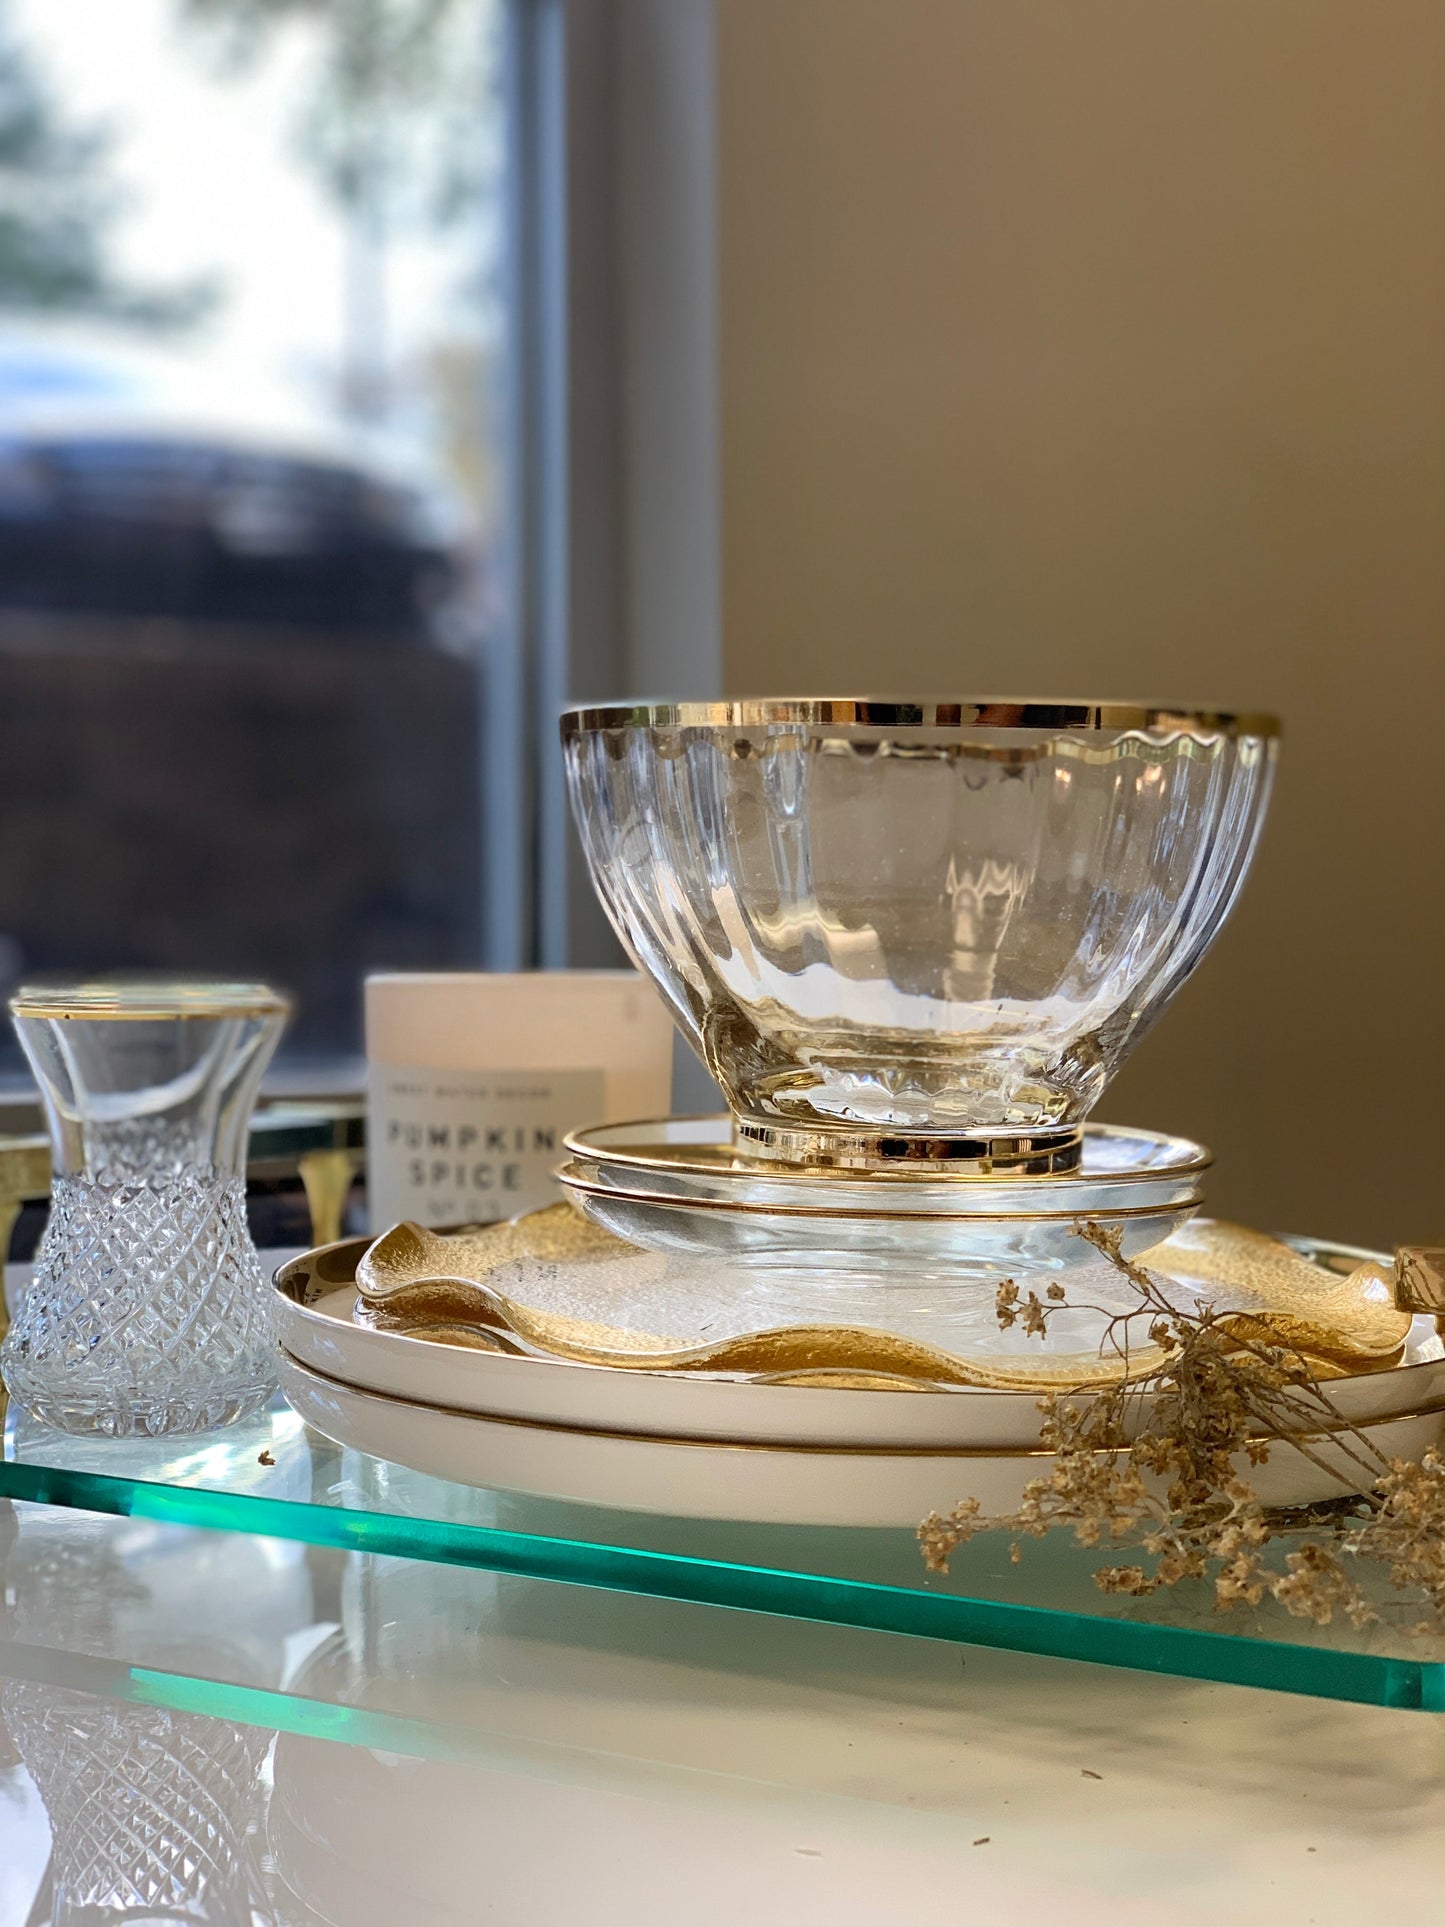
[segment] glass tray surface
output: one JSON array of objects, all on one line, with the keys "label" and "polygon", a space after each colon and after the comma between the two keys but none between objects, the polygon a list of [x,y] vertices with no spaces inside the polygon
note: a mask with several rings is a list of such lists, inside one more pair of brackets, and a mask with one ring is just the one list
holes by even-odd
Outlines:
[{"label": "glass tray surface", "polygon": [[[1435,1723],[1392,1711],[1058,1660],[231,1533],[0,1501],[0,1919],[51,1920],[54,1891],[82,1856],[141,1888],[194,1841],[221,1850],[179,1862],[211,1887],[205,1920],[373,1927],[473,1922],[484,1902],[498,1921],[608,1921],[618,1927],[931,1921],[941,1893],[968,1892],[978,1919],[1185,1927],[1374,1919],[1383,1894],[1403,1921],[1435,1918],[1442,1799]],[[211,1865],[237,1845],[258,1899],[218,1907]]]},{"label": "glass tray surface", "polygon": [[207,1527],[655,1597],[1391,1707],[1445,1711],[1445,1642],[1408,1631],[1419,1612],[1408,1604],[1361,1633],[1342,1625],[1319,1629],[1272,1606],[1218,1615],[1206,1589],[1177,1588],[1143,1601],[1104,1595],[1091,1578],[1102,1557],[1059,1534],[1027,1543],[1013,1564],[1007,1535],[983,1535],[958,1552],[946,1579],[927,1575],[909,1530],[764,1525],[673,1519],[563,1503],[450,1483],[332,1444],[279,1401],[268,1410],[227,1430],[175,1440],[119,1440],[61,1435],[11,1411],[0,1466],[0,1496],[94,1512]]}]

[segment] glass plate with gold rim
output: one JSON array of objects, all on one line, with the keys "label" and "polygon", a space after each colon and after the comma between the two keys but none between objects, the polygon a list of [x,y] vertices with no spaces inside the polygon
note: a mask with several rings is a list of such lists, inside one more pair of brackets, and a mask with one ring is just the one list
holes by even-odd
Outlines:
[{"label": "glass plate with gold rim", "polygon": [[1076,1232],[1081,1219],[1119,1229],[1127,1256],[1159,1243],[1200,1205],[1211,1154],[1192,1141],[1145,1130],[1094,1124],[1085,1127],[1079,1169],[1067,1173],[1024,1177],[980,1175],[948,1177],[818,1171],[768,1164],[737,1151],[729,1117],[652,1119],[573,1132],[559,1177],[572,1199],[595,1223],[636,1244],[662,1251],[721,1255],[770,1263],[785,1253],[795,1262],[886,1270],[937,1260],[965,1282],[971,1276],[986,1282],[1010,1272],[1060,1269],[1089,1257]]}]

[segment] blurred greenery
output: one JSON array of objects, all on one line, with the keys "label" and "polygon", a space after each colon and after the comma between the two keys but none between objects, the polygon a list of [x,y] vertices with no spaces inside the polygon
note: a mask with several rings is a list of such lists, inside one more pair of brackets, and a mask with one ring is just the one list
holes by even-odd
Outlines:
[{"label": "blurred greenery", "polygon": [[136,284],[117,269],[108,243],[115,220],[124,212],[124,196],[112,166],[113,137],[106,127],[69,121],[59,108],[38,65],[17,34],[6,7],[0,0],[0,311],[98,316],[150,329],[178,328],[197,320],[212,308],[220,290],[210,278],[163,287]]},{"label": "blurred greenery", "polygon": [[495,64],[501,9],[487,0],[176,0],[180,20],[222,73],[252,72],[284,35],[304,40],[312,74],[302,94],[295,134],[300,150],[344,215],[347,237],[344,350],[339,395],[348,412],[362,421],[385,418],[394,393],[393,353],[388,331],[388,263],[395,241],[409,229],[443,230],[476,216],[497,176],[499,115],[487,113],[488,79]]},{"label": "blurred greenery", "polygon": [[177,0],[182,19],[206,38],[221,68],[244,72],[267,52],[279,30],[309,22],[316,34],[316,69],[298,133],[303,149],[341,206],[356,212],[383,204],[389,220],[446,225],[474,209],[487,167],[481,83],[490,15],[476,0]]}]

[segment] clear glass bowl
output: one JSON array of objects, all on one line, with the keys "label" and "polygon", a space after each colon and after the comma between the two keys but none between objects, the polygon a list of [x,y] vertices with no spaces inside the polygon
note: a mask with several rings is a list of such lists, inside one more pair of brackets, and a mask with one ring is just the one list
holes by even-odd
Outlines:
[{"label": "clear glass bowl", "polygon": [[573,804],[595,886],[624,944],[657,984],[739,1116],[778,1126],[772,1155],[818,1163],[807,1134],[857,1126],[906,1146],[909,1138],[1076,1131],[1127,1053],[1201,958],[1236,897],[1255,847],[1270,790],[1277,727],[1273,720],[1121,705],[797,699],[578,709],[561,722]]}]

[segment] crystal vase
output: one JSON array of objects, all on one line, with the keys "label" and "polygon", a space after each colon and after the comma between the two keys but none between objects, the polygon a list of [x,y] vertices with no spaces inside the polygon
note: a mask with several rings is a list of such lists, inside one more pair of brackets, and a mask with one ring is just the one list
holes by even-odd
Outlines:
[{"label": "crystal vase", "polygon": [[260,985],[108,982],[22,989],[10,1002],[17,1033],[40,1086],[53,1148],[52,1204],[31,1284],[0,1353],[0,1371],[11,1396],[37,1418],[66,1430],[123,1435],[192,1432],[235,1421],[265,1403],[276,1385],[270,1295],[246,1222],[245,1163],[250,1114],[289,1009],[283,997]]},{"label": "crystal vase", "polygon": [[0,1690],[0,1707],[44,1802],[54,1836],[52,1921],[55,1927],[156,1927],[156,1923],[186,1921],[197,1927],[252,1927],[267,1916],[257,1911],[245,1850],[246,1826],[253,1807],[267,1735],[217,1719],[155,1707],[118,1704],[40,1682],[13,1679]]}]

